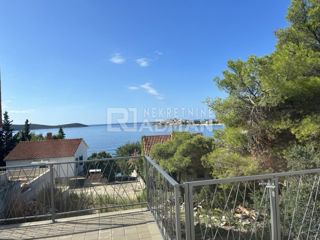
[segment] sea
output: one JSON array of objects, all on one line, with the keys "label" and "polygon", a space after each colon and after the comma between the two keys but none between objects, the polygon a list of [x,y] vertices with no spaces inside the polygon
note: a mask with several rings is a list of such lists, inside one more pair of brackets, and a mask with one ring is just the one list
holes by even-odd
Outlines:
[{"label": "sea", "polygon": [[[147,123],[128,123],[124,124],[113,124],[91,125],[86,127],[72,128],[63,128],[67,138],[83,138],[89,147],[88,152],[89,156],[92,152],[106,151],[114,155],[117,148],[120,146],[129,142],[134,142],[141,141],[142,136],[171,134],[170,133],[178,131],[186,131],[196,133],[202,133],[203,136],[212,137],[214,131],[224,128],[223,125],[175,125],[158,125]],[[33,130],[32,132],[45,135],[49,132],[56,134],[59,129],[42,129],[40,130]]]}]

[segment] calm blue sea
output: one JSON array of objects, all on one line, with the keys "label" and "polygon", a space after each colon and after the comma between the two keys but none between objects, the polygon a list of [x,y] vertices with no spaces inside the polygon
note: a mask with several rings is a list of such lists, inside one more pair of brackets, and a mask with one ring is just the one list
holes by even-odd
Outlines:
[{"label": "calm blue sea", "polygon": [[[91,125],[87,127],[77,128],[65,128],[64,131],[66,135],[66,138],[83,138],[89,146],[89,154],[93,152],[101,151],[105,150],[114,155],[116,148],[128,142],[140,141],[142,136],[151,135],[159,135],[166,134],[170,133],[174,131],[180,131],[199,132],[206,136],[212,136],[214,131],[224,127],[220,125],[189,125],[167,126],[159,126],[147,124],[139,123],[134,124],[130,124],[122,125],[118,124],[104,125]],[[44,129],[40,130],[32,130],[37,134],[42,134],[46,135],[47,132],[51,132],[55,135],[58,131],[58,129]]]}]

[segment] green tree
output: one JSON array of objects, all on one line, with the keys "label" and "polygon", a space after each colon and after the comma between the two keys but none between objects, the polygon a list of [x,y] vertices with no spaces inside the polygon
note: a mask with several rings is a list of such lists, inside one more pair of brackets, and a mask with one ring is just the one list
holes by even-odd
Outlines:
[{"label": "green tree", "polygon": [[63,128],[60,127],[57,135],[55,135],[55,139],[65,139],[65,134]]},{"label": "green tree", "polygon": [[217,85],[228,93],[228,97],[224,99],[207,100],[216,115],[217,119],[225,124],[225,130],[216,135],[217,142],[220,146],[215,154],[219,158],[223,158],[220,154],[230,153],[238,155],[246,161],[257,161],[262,168],[266,170],[270,169],[274,171],[285,170],[289,167],[297,164],[289,164],[289,151],[295,145],[305,146],[312,144],[316,152],[319,151],[320,121],[319,115],[320,111],[320,19],[320,2],[316,0],[293,0],[287,16],[290,26],[277,32],[278,41],[276,49],[271,55],[260,57],[250,56],[247,61],[228,61],[228,70],[224,71],[223,78],[215,78]]},{"label": "green tree", "polygon": [[151,157],[157,161],[160,165],[180,182],[193,179],[198,178],[206,177],[208,170],[203,167],[201,160],[203,156],[211,152],[213,148],[213,140],[202,136],[186,132],[174,132],[171,140],[161,144],[157,144],[152,147],[150,154]]},{"label": "green tree", "polygon": [[205,155],[202,159],[203,165],[210,170],[212,177],[217,178],[224,178],[232,176],[238,176],[253,175],[257,174],[261,172],[261,170],[258,165],[258,162],[248,156],[243,156],[235,152],[231,152],[224,148],[218,148],[209,154]]},{"label": "green tree", "polygon": [[[130,159],[117,160],[117,164],[121,171],[124,175],[131,175],[134,170],[141,174],[139,175],[143,174],[143,159],[137,158],[128,158]],[[141,155],[141,146],[140,142],[135,142],[131,143],[129,142],[121,146],[116,149],[116,156],[119,157],[126,157],[137,156]]]},{"label": "green tree", "polygon": [[12,122],[9,117],[8,112],[5,112],[4,114],[2,130],[0,133],[1,143],[0,164],[1,166],[5,165],[4,160],[4,159],[12,149],[16,146],[17,142],[17,140],[14,135],[13,132]]},{"label": "green tree", "polygon": [[191,133],[185,132],[175,132],[173,133],[172,134],[172,139],[164,143],[156,144],[151,148],[150,154],[151,158],[152,158],[158,162],[164,169],[170,173],[173,173],[178,172],[185,168],[185,167],[184,163],[178,162],[175,160],[174,155],[176,152],[179,146],[184,142],[192,138],[193,137]]},{"label": "green tree", "polygon": [[136,155],[140,155],[141,153],[141,146],[140,142],[135,142],[131,143],[129,142],[121,146],[116,149],[116,155],[119,157],[131,156]]},{"label": "green tree", "polygon": [[102,152],[93,153],[88,157],[88,161],[89,160],[101,159],[112,158],[112,155],[109,153],[105,151],[100,151]]},{"label": "green tree", "polygon": [[[84,170],[87,175],[89,175],[89,170],[92,169],[100,169],[105,179],[106,178],[108,182],[109,181],[114,181],[115,179],[116,174],[120,172],[120,170],[117,164],[116,160],[110,159],[112,160],[108,160],[108,158],[112,158],[112,156],[109,152],[102,151],[97,153],[93,153],[88,157],[88,161],[86,162],[84,166]],[[103,161],[99,161],[97,160],[102,160],[100,159],[106,159]]]},{"label": "green tree", "polygon": [[201,159],[212,151],[214,147],[214,143],[212,138],[207,138],[200,135],[195,135],[191,139],[187,140],[178,147],[174,155],[174,159],[179,163],[180,161],[182,168],[179,175],[183,175],[177,178],[179,179],[190,180],[194,180],[200,178],[209,178],[209,169],[204,167]]},{"label": "green tree", "polygon": [[31,141],[41,141],[45,140],[45,136],[44,138],[43,134],[39,134],[31,133]]},{"label": "green tree", "polygon": [[65,139],[65,134],[63,130],[64,129],[60,127],[58,133],[52,136],[53,139]]},{"label": "green tree", "polygon": [[23,141],[30,141],[32,137],[30,130],[30,124],[28,119],[26,119],[23,130],[21,131],[20,136],[20,140]]}]

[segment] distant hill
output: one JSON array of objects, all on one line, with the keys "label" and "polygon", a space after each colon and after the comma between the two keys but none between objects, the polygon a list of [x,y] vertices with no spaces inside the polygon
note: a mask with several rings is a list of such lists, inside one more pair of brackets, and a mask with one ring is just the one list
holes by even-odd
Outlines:
[{"label": "distant hill", "polygon": [[[31,124],[30,127],[31,130],[43,129],[60,128],[60,127],[65,128],[76,128],[83,127],[87,127],[89,126],[84,124],[78,123],[69,123],[71,124],[54,125],[49,125],[35,124]],[[13,126],[14,130],[19,131],[19,130],[23,129],[24,125],[17,125],[13,124]]]}]

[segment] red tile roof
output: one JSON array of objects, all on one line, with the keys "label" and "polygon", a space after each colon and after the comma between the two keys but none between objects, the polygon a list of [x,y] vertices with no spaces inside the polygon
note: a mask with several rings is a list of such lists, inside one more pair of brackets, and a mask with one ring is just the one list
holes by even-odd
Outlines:
[{"label": "red tile roof", "polygon": [[151,149],[153,145],[160,143],[163,143],[171,139],[171,134],[169,135],[159,135],[147,136],[143,136],[142,139],[143,150],[145,155],[149,155]]},{"label": "red tile roof", "polygon": [[16,160],[27,160],[38,159],[55,158],[70,157],[74,155],[78,148],[80,144],[83,140],[81,139],[62,139],[58,140],[33,141],[21,142],[9,153],[5,159],[5,161]]}]

